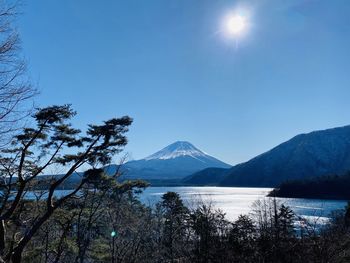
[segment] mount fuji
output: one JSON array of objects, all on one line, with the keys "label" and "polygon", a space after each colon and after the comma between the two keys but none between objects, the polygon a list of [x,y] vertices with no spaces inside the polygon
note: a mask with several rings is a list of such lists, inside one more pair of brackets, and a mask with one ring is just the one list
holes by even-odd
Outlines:
[{"label": "mount fuji", "polygon": [[[200,150],[190,143],[185,141],[178,141],[172,144],[171,144],[159,151],[143,159],[139,160],[130,161],[124,164],[122,168],[123,173],[123,177],[127,178],[152,179],[180,179],[199,171],[210,167],[221,168],[230,168],[231,166],[215,158]],[[108,166],[106,170],[112,172],[117,166]]]}]

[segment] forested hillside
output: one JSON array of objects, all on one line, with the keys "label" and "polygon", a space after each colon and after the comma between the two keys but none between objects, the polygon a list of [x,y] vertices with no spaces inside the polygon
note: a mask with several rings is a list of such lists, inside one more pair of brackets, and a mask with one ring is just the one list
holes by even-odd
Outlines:
[{"label": "forested hillside", "polygon": [[283,183],[277,188],[270,193],[271,196],[283,197],[300,198],[307,198],[330,199],[335,199],[350,200],[350,173],[340,176],[339,175],[318,177],[313,178],[309,178],[302,180],[295,180],[287,181]]}]

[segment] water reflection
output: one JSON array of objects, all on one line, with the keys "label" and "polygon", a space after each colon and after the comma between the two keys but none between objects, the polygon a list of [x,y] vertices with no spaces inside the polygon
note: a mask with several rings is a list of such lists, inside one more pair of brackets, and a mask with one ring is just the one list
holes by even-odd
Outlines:
[{"label": "water reflection", "polygon": [[[226,217],[230,220],[235,220],[241,214],[248,214],[252,211],[252,207],[255,201],[264,198],[271,189],[272,188],[249,188],[227,187],[148,187],[140,196],[141,201],[150,205],[154,204],[160,200],[163,194],[169,191],[173,191],[179,193],[185,204],[191,207],[195,206],[200,202],[209,202],[226,213]],[[299,216],[312,220],[316,220],[326,222],[332,212],[339,209],[343,209],[346,205],[347,201],[335,200],[307,199],[285,198],[277,198],[278,202],[282,203],[288,206]]]}]

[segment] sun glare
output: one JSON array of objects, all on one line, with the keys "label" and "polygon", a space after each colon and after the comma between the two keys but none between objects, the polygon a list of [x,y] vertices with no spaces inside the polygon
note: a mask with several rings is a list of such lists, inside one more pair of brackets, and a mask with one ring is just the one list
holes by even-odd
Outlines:
[{"label": "sun glare", "polygon": [[251,29],[252,22],[251,20],[252,16],[252,12],[251,8],[245,7],[236,7],[236,8],[226,13],[226,15],[222,17],[220,31],[226,39],[230,41],[234,40],[234,43],[237,45],[239,41],[247,35]]},{"label": "sun glare", "polygon": [[246,18],[240,15],[229,16],[226,22],[226,29],[228,34],[233,35],[238,35],[242,33],[246,28]]}]

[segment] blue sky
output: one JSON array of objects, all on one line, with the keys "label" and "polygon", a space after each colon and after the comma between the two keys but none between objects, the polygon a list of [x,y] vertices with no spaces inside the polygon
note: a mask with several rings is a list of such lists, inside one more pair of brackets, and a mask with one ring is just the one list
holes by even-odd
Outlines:
[{"label": "blue sky", "polygon": [[[41,106],[69,103],[79,112],[73,123],[83,129],[87,123],[96,123],[116,116],[129,115],[135,119],[129,133],[129,144],[126,149],[134,159],[142,158],[177,140],[187,140],[208,153],[231,164],[235,164],[249,159],[300,133],[350,124],[350,47],[350,3],[346,0],[321,1],[315,0],[258,0],[254,1],[192,0],[165,1],[161,0],[96,1],[77,0],[37,0],[24,2],[17,25],[22,38],[23,52],[29,63],[29,73],[34,84],[40,89],[41,93],[36,99],[36,104]],[[246,34],[237,40],[228,39],[220,32],[223,18],[235,9],[242,9],[248,12],[250,27]]]}]

